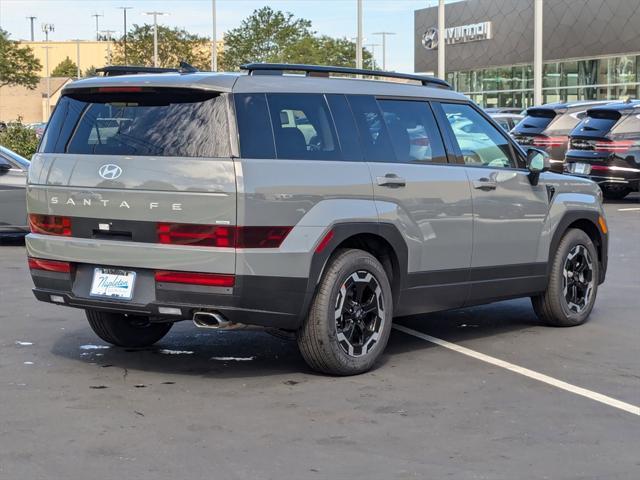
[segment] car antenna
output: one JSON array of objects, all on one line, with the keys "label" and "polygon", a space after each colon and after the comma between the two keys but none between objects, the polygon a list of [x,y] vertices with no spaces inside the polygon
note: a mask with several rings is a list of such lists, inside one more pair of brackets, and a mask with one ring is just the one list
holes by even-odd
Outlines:
[{"label": "car antenna", "polygon": [[182,73],[194,73],[199,71],[198,69],[188,63],[184,61],[180,61],[179,66],[179,72]]}]

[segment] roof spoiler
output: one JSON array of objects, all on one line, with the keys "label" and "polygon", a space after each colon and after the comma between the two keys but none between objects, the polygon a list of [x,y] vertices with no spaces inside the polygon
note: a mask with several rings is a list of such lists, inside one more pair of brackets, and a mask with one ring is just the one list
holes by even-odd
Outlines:
[{"label": "roof spoiler", "polygon": [[176,73],[195,73],[199,70],[187,63],[182,61],[179,68],[166,68],[141,66],[119,65],[108,66],[96,69],[96,73],[101,73],[106,77],[126,75],[146,74],[163,73],[167,73],[171,72]]},{"label": "roof spoiler", "polygon": [[424,86],[440,88],[451,89],[450,84],[441,79],[429,76],[374,70],[370,70],[345,67],[320,66],[316,65],[276,63],[252,63],[239,66],[242,70],[246,70],[251,75],[283,75],[285,71],[300,71],[311,77],[328,77],[332,74],[346,74],[400,79],[418,81]]}]

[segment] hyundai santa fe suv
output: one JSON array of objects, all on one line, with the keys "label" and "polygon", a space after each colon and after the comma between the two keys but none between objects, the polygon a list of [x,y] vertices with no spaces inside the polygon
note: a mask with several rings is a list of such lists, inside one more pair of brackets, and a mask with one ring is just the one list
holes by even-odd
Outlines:
[{"label": "hyundai santa fe suv", "polygon": [[525,148],[531,146],[541,149],[549,154],[552,172],[562,173],[565,156],[568,146],[570,132],[581,120],[586,114],[586,110],[591,107],[607,103],[607,101],[577,101],[565,103],[551,103],[536,107],[531,107],[526,110],[526,115],[511,131],[513,138]]},{"label": "hyundai santa fe suv", "polygon": [[[607,267],[607,228],[598,187],[593,181],[549,173],[547,157],[533,149],[526,152],[474,104],[440,80],[415,75],[300,65],[250,64],[243,73],[165,73],[91,78],[66,85],[29,171],[28,206],[31,233],[27,239],[28,260],[38,300],[84,309],[92,329],[104,340],[118,346],[142,347],[160,340],[176,321],[191,319],[197,326],[220,329],[258,328],[296,338],[303,357],[313,369],[330,374],[358,374],[371,368],[384,350],[395,317],[445,310],[518,297],[531,297],[537,316],[550,325],[571,326],[583,323],[590,314]],[[373,75],[388,81],[343,77]]]},{"label": "hyundai santa fe suv", "polygon": [[586,112],[586,116],[571,133],[569,150],[566,157],[565,170],[569,173],[590,178],[601,186],[605,199],[622,199],[631,192],[640,190],[640,101],[629,101],[592,108]]}]

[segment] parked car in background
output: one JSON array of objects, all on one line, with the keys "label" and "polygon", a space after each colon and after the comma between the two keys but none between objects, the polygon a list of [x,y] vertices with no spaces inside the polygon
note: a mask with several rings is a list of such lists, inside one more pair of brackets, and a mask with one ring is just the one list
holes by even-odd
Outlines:
[{"label": "parked car in background", "polygon": [[35,132],[38,139],[42,138],[42,136],[47,125],[47,122],[39,122],[37,123],[33,123],[26,125],[31,128],[35,131]]},{"label": "parked car in background", "polygon": [[518,143],[524,147],[532,146],[544,150],[549,154],[552,172],[562,173],[564,160],[568,145],[568,135],[586,114],[586,109],[611,102],[605,101],[581,101],[565,103],[552,103],[526,109],[526,115],[511,131],[512,136]]},{"label": "parked car in background", "polygon": [[633,191],[638,191],[640,186],[640,100],[602,105],[588,110],[585,117],[570,134],[570,144],[564,167],[567,173],[590,178],[600,185],[606,199],[621,199]]},{"label": "parked car in background", "polygon": [[517,114],[511,113],[496,113],[488,112],[489,114],[505,131],[510,132],[525,116]]},{"label": "parked car in background", "polygon": [[26,208],[26,182],[27,174],[30,162],[16,153],[4,147],[0,146],[0,236],[20,234],[28,232]]}]

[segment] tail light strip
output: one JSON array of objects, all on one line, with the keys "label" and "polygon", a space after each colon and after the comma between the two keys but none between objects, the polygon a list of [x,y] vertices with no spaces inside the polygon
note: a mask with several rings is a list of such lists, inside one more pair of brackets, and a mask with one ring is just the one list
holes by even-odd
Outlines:
[{"label": "tail light strip", "polygon": [[235,284],[235,276],[228,274],[219,274],[199,273],[172,271],[155,271],[155,280],[158,282],[197,285],[227,287],[233,287]]},{"label": "tail light strip", "polygon": [[63,236],[71,236],[71,217],[38,214],[29,214],[29,223],[31,232],[41,234]]},{"label": "tail light strip", "polygon": [[637,146],[638,142],[634,140],[617,140],[619,141],[614,141],[596,142],[594,149],[596,151],[608,153],[623,153],[629,151],[633,146]]},{"label": "tail light strip", "polygon": [[30,269],[35,270],[47,271],[63,273],[71,273],[71,263],[69,262],[50,260],[28,257],[28,265]]},{"label": "tail light strip", "polygon": [[533,138],[532,145],[539,147],[558,147],[568,144],[568,136],[556,136],[548,137],[542,136],[538,136]]},{"label": "tail light strip", "polygon": [[158,242],[164,244],[233,248],[278,248],[292,229],[290,226],[223,226],[169,223],[159,223],[157,226]]}]

